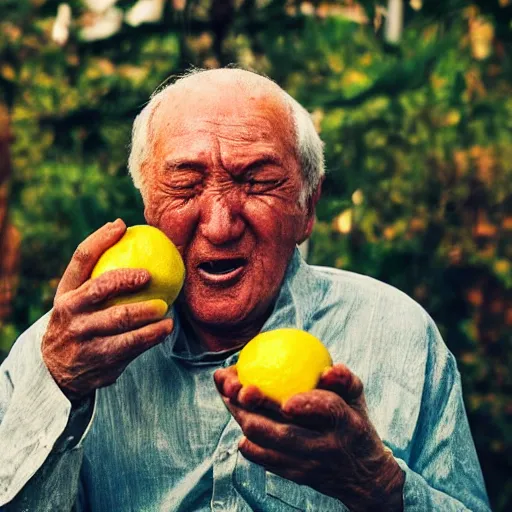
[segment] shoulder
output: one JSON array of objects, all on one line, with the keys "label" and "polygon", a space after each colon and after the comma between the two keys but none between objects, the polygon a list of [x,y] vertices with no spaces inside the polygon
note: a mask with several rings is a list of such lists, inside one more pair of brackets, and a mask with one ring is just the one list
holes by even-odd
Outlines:
[{"label": "shoulder", "polygon": [[415,328],[425,332],[431,319],[422,306],[402,291],[388,284],[368,276],[349,271],[326,267],[310,266],[311,271],[322,284],[321,288],[324,290],[320,304],[320,309],[326,310],[332,308],[332,312],[341,313],[348,310],[352,315],[364,315],[373,321],[386,321],[389,326],[396,325],[403,329],[406,323],[410,328]]},{"label": "shoulder", "polygon": [[430,352],[447,352],[446,347],[432,319],[420,304],[395,287],[370,277],[347,271],[323,267],[310,266],[311,271],[314,275],[322,292],[311,312],[309,329],[326,343],[336,361],[343,361],[361,375],[384,374],[406,387],[419,391],[412,382],[416,381],[418,386],[425,374]]}]

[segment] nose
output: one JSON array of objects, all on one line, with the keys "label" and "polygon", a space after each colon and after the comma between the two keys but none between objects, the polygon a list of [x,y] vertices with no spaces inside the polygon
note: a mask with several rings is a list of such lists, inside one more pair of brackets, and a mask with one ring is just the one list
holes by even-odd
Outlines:
[{"label": "nose", "polygon": [[238,201],[231,195],[224,196],[219,194],[209,198],[203,197],[203,202],[201,211],[200,232],[212,245],[223,245],[239,240],[245,230],[245,224],[240,214],[240,206]]}]

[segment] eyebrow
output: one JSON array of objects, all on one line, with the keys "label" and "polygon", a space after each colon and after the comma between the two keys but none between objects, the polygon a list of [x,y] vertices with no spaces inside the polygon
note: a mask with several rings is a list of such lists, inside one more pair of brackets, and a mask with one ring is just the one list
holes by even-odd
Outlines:
[{"label": "eyebrow", "polygon": [[[282,167],[283,166],[282,159],[277,154],[271,153],[266,153],[260,155],[256,158],[248,163],[241,163],[234,166],[237,172],[244,173],[268,165],[274,165]],[[207,165],[202,161],[194,159],[179,158],[177,159],[167,159],[164,164],[164,169],[168,171],[191,170],[202,172],[206,171]]]},{"label": "eyebrow", "polygon": [[170,159],[165,161],[164,165],[164,169],[168,171],[174,171],[186,169],[189,170],[193,170],[203,172],[206,170],[206,165],[202,162],[198,160],[190,159],[178,159],[174,160]]},{"label": "eyebrow", "polygon": [[283,166],[281,158],[274,154],[264,154],[254,160],[247,165],[242,166],[245,172],[246,171],[267,165],[272,165]]}]

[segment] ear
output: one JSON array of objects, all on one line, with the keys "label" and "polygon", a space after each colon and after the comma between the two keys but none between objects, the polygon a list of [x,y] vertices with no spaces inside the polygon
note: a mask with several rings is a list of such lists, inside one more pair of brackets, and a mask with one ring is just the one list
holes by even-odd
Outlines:
[{"label": "ear", "polygon": [[322,176],[315,190],[309,199],[306,208],[306,216],[305,221],[304,230],[300,238],[297,243],[299,245],[305,241],[311,234],[314,226],[315,220],[316,205],[321,195],[321,190],[322,186],[325,176]]}]

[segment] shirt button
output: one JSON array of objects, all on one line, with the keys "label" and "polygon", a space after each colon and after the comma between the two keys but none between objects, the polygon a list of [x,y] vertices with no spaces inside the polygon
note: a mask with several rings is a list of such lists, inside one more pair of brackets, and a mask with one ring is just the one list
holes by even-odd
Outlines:
[{"label": "shirt button", "polygon": [[230,455],[229,451],[223,451],[218,455],[217,460],[220,462],[222,462],[228,459]]}]

